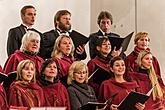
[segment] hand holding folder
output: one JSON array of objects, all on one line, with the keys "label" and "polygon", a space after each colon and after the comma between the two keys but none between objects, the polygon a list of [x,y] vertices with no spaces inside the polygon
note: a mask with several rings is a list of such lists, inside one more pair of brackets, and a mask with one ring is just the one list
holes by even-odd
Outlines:
[{"label": "hand holding folder", "polygon": [[147,94],[143,94],[136,92],[133,91],[128,94],[129,95],[125,97],[118,106],[118,109],[121,110],[137,110],[135,106],[135,104],[139,102],[139,103],[144,104],[149,98],[153,90],[153,88],[156,86],[153,86]]}]

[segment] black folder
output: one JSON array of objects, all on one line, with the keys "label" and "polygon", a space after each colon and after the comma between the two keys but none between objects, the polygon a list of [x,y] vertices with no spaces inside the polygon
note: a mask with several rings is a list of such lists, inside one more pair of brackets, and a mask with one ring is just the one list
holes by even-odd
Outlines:
[{"label": "black folder", "polygon": [[88,102],[88,103],[80,107],[80,110],[96,110],[96,107],[100,108],[99,109],[103,108],[106,104],[106,103],[92,102]]},{"label": "black folder", "polygon": [[16,71],[14,71],[9,73],[8,73],[7,77],[5,78],[7,79],[5,79],[3,84],[5,88],[10,87],[11,83],[16,80],[17,75]]},{"label": "black folder", "polygon": [[149,98],[151,96],[144,94],[139,93],[137,92],[133,92],[133,91],[129,93],[127,97],[124,98],[121,102],[118,107],[119,110],[137,110],[137,107],[136,109],[135,104],[139,102],[140,103],[144,104]]},{"label": "black folder", "polygon": [[0,83],[4,82],[7,78],[7,75],[1,72],[0,73]]},{"label": "black folder", "polygon": [[89,76],[88,80],[92,80],[96,83],[100,85],[104,80],[109,80],[107,79],[111,78],[112,74],[110,71],[107,71],[103,69],[102,68],[97,66],[95,71]]},{"label": "black folder", "polygon": [[72,30],[71,34],[70,32],[70,37],[71,37],[76,48],[77,47],[80,46],[78,45],[82,46],[88,42],[89,40],[89,38],[82,34],[74,30]]},{"label": "black folder", "polygon": [[104,108],[107,104],[111,103],[111,102],[115,97],[118,93],[117,93],[115,94],[114,94],[107,100],[103,103],[95,102],[89,102],[86,104],[80,107],[80,110],[96,110],[96,107],[98,107],[98,109]]},{"label": "black folder", "polygon": [[118,50],[122,47],[122,51],[125,52],[126,51],[130,41],[132,37],[134,32],[131,32],[130,34],[123,38],[121,37],[112,37],[108,36],[109,39],[113,50],[114,48],[115,46],[117,51]]}]

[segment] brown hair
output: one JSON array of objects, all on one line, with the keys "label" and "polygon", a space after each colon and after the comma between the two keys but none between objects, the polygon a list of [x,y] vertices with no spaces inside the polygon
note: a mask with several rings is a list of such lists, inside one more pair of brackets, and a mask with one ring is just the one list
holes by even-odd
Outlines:
[{"label": "brown hair", "polygon": [[34,6],[30,5],[27,5],[23,7],[20,12],[22,16],[23,15],[24,16],[26,12],[26,9],[32,8],[36,10]]},{"label": "brown hair", "polygon": [[137,44],[137,41],[142,38],[145,37],[147,37],[149,42],[150,42],[149,34],[146,32],[138,32],[135,36],[134,40],[134,44]]},{"label": "brown hair", "polygon": [[61,16],[69,14],[71,17],[71,13],[67,10],[60,10],[55,14],[54,19],[54,24],[56,28],[57,26],[57,25],[56,21],[60,21]]},{"label": "brown hair", "polygon": [[101,20],[105,18],[106,18],[110,19],[111,23],[112,24],[113,24],[113,20],[112,16],[109,12],[105,11],[101,11],[98,17],[97,22],[99,26],[101,21]]}]

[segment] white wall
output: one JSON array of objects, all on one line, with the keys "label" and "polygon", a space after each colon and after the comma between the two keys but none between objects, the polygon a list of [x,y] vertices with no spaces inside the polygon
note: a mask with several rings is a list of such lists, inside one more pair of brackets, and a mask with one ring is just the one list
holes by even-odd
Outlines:
[{"label": "white wall", "polygon": [[[153,55],[156,56],[159,62],[161,69],[161,74],[164,81],[165,83],[165,67],[164,69],[165,61],[165,13],[164,14],[165,6],[165,1],[163,0],[159,0],[159,2],[154,0],[105,0],[91,0],[91,31],[94,32],[98,30],[98,27],[96,22],[97,18],[98,15],[101,10],[106,10],[112,13],[114,19],[114,23],[112,28],[112,32],[116,32],[122,36],[128,35],[127,34],[132,31],[137,31],[137,32],[141,31],[145,31],[149,33],[151,41],[150,45]],[[126,53],[128,54],[132,51],[134,47],[133,40],[135,38],[132,38],[127,51]]]},{"label": "white wall", "polygon": [[0,47],[1,45],[0,54],[0,64],[3,66],[7,58],[7,53],[6,49],[7,39],[8,30],[12,27],[14,27],[20,25],[21,21],[20,16],[20,9],[25,5],[26,5],[30,4],[35,6],[37,10],[37,19],[34,27],[40,31],[43,32],[47,31],[53,28],[54,28],[54,26],[53,19],[56,12],[61,9],[65,9],[69,10],[72,14],[72,19],[71,17],[72,25],[72,29],[76,29],[77,30],[85,35],[89,35],[90,31],[90,0],[0,0],[0,11],[1,15],[0,20]]}]

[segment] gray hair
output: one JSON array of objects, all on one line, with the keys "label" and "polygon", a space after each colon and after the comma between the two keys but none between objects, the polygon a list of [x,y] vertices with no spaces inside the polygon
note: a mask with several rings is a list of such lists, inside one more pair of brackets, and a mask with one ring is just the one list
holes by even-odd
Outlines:
[{"label": "gray hair", "polygon": [[[21,51],[28,50],[26,49],[30,41],[30,40],[34,39],[38,39],[40,43],[40,41],[41,39],[39,34],[36,32],[32,31],[28,31],[23,37],[22,39],[22,43],[20,49]],[[39,51],[39,50],[38,49],[38,51]]]}]

